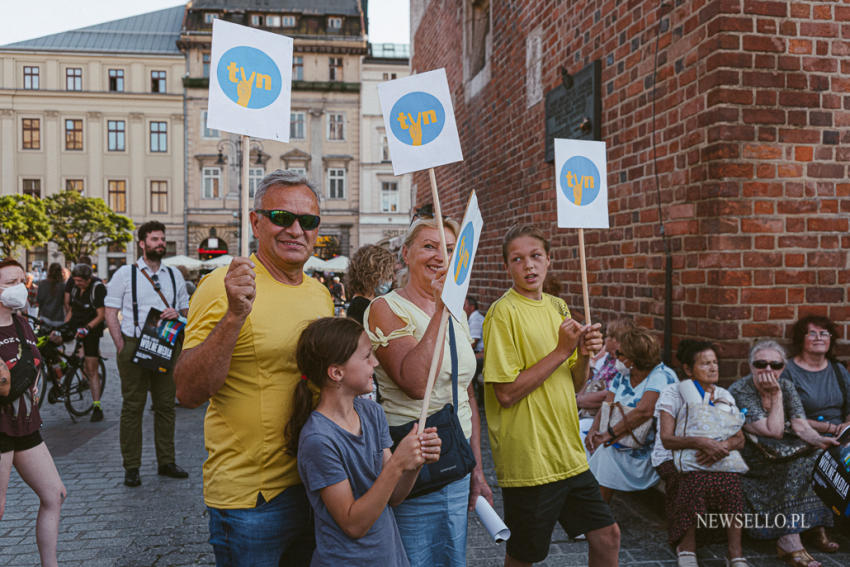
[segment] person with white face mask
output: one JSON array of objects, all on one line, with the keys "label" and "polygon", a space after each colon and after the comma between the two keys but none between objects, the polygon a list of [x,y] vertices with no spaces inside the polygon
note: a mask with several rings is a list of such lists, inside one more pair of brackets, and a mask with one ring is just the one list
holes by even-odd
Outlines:
[{"label": "person with white face mask", "polygon": [[[36,538],[42,566],[56,566],[58,530],[61,506],[67,493],[50,454],[39,433],[41,421],[38,411],[37,389],[33,388],[23,393],[20,397],[0,407],[0,520],[3,516],[11,471],[13,465],[21,477],[36,493],[40,501],[36,527]],[[28,291],[24,284],[25,274],[22,266],[13,259],[0,260],[0,395],[8,397],[12,380],[20,379],[21,372],[36,372],[43,359],[36,346],[36,338],[26,319],[17,312],[26,306]]]},{"label": "person with white face mask", "polygon": [[600,431],[600,413],[596,416],[593,424],[585,440],[586,447],[592,454],[589,465],[601,488],[603,498],[608,502],[615,491],[634,491],[643,490],[656,484],[660,480],[650,460],[655,436],[653,431],[643,440],[643,444],[636,448],[626,447],[617,442],[648,420],[652,420],[656,402],[661,391],[668,385],[677,382],[676,374],[660,361],[660,351],[657,341],[647,329],[633,328],[621,334],[619,347],[615,352],[618,375],[613,381],[607,393],[606,402],[619,402],[626,412],[621,422]]}]

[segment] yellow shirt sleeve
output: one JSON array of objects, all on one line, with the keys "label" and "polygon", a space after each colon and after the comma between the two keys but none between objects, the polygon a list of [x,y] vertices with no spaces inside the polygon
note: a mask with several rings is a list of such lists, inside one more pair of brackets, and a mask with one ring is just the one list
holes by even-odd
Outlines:
[{"label": "yellow shirt sleeve", "polygon": [[520,354],[517,349],[518,341],[515,340],[513,327],[511,320],[502,313],[501,306],[497,305],[486,317],[483,328],[485,359],[483,372],[485,383],[510,383],[516,380],[517,376],[524,368]]},{"label": "yellow shirt sleeve", "polygon": [[209,274],[202,279],[191,300],[188,315],[188,321],[184,340],[183,349],[187,349],[195,347],[202,343],[223,317],[226,313],[228,304],[223,279],[227,269],[223,267]]}]

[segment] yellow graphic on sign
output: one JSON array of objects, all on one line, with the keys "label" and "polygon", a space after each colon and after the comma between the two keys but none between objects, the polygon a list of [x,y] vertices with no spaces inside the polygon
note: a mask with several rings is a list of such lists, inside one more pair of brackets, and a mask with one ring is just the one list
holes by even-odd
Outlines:
[{"label": "yellow graphic on sign", "polygon": [[457,283],[459,281],[460,275],[469,262],[470,254],[469,249],[465,246],[467,237],[463,236],[459,244],[459,254],[456,266],[455,274],[454,278]]},{"label": "yellow graphic on sign", "polygon": [[582,195],[583,189],[586,188],[591,189],[595,187],[593,175],[583,175],[579,180],[579,177],[570,171],[566,176],[567,185],[573,189],[573,195],[574,197],[573,202],[577,205],[581,206]]},{"label": "yellow graphic on sign", "polygon": [[408,131],[411,137],[413,147],[422,145],[422,126],[438,122],[435,110],[429,110],[424,112],[418,112],[416,121],[414,121],[410,113],[399,112],[397,119],[401,128]]},{"label": "yellow graphic on sign", "polygon": [[[272,85],[272,79],[270,75],[258,73],[256,71],[252,71],[249,78],[246,78],[244,67],[238,66],[235,62],[231,61],[227,67],[229,81],[237,84],[237,104],[243,107],[247,107],[250,101],[255,80],[256,78],[256,88],[271,91]],[[241,80],[237,76],[237,69],[241,75]]]}]

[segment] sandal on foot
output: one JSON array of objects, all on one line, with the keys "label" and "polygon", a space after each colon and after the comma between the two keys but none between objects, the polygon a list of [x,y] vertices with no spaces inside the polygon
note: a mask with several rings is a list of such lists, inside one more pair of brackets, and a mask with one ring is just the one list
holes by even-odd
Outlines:
[{"label": "sandal on foot", "polygon": [[742,557],[731,558],[733,559],[726,558],[726,567],[751,567],[746,558]]},{"label": "sandal on foot", "polygon": [[777,544],[777,557],[782,560],[788,565],[792,567],[809,567],[813,562],[819,564],[821,563],[814,558],[804,549],[800,549],[791,551],[787,551],[783,549]]},{"label": "sandal on foot", "polygon": [[677,551],[677,563],[678,567],[699,567],[696,554],[694,552],[686,551]]},{"label": "sandal on foot", "polygon": [[809,543],[822,552],[830,553],[834,553],[838,551],[840,546],[837,542],[830,540],[824,527],[820,526],[804,534]]}]

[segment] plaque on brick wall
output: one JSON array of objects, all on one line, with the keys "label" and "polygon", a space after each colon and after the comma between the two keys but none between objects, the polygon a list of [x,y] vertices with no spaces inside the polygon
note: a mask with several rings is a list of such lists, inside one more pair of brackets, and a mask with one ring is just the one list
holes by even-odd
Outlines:
[{"label": "plaque on brick wall", "polygon": [[596,60],[574,75],[564,74],[563,83],[546,94],[545,107],[545,159],[550,162],[554,161],[554,138],[586,140],[601,140],[601,60]]}]

